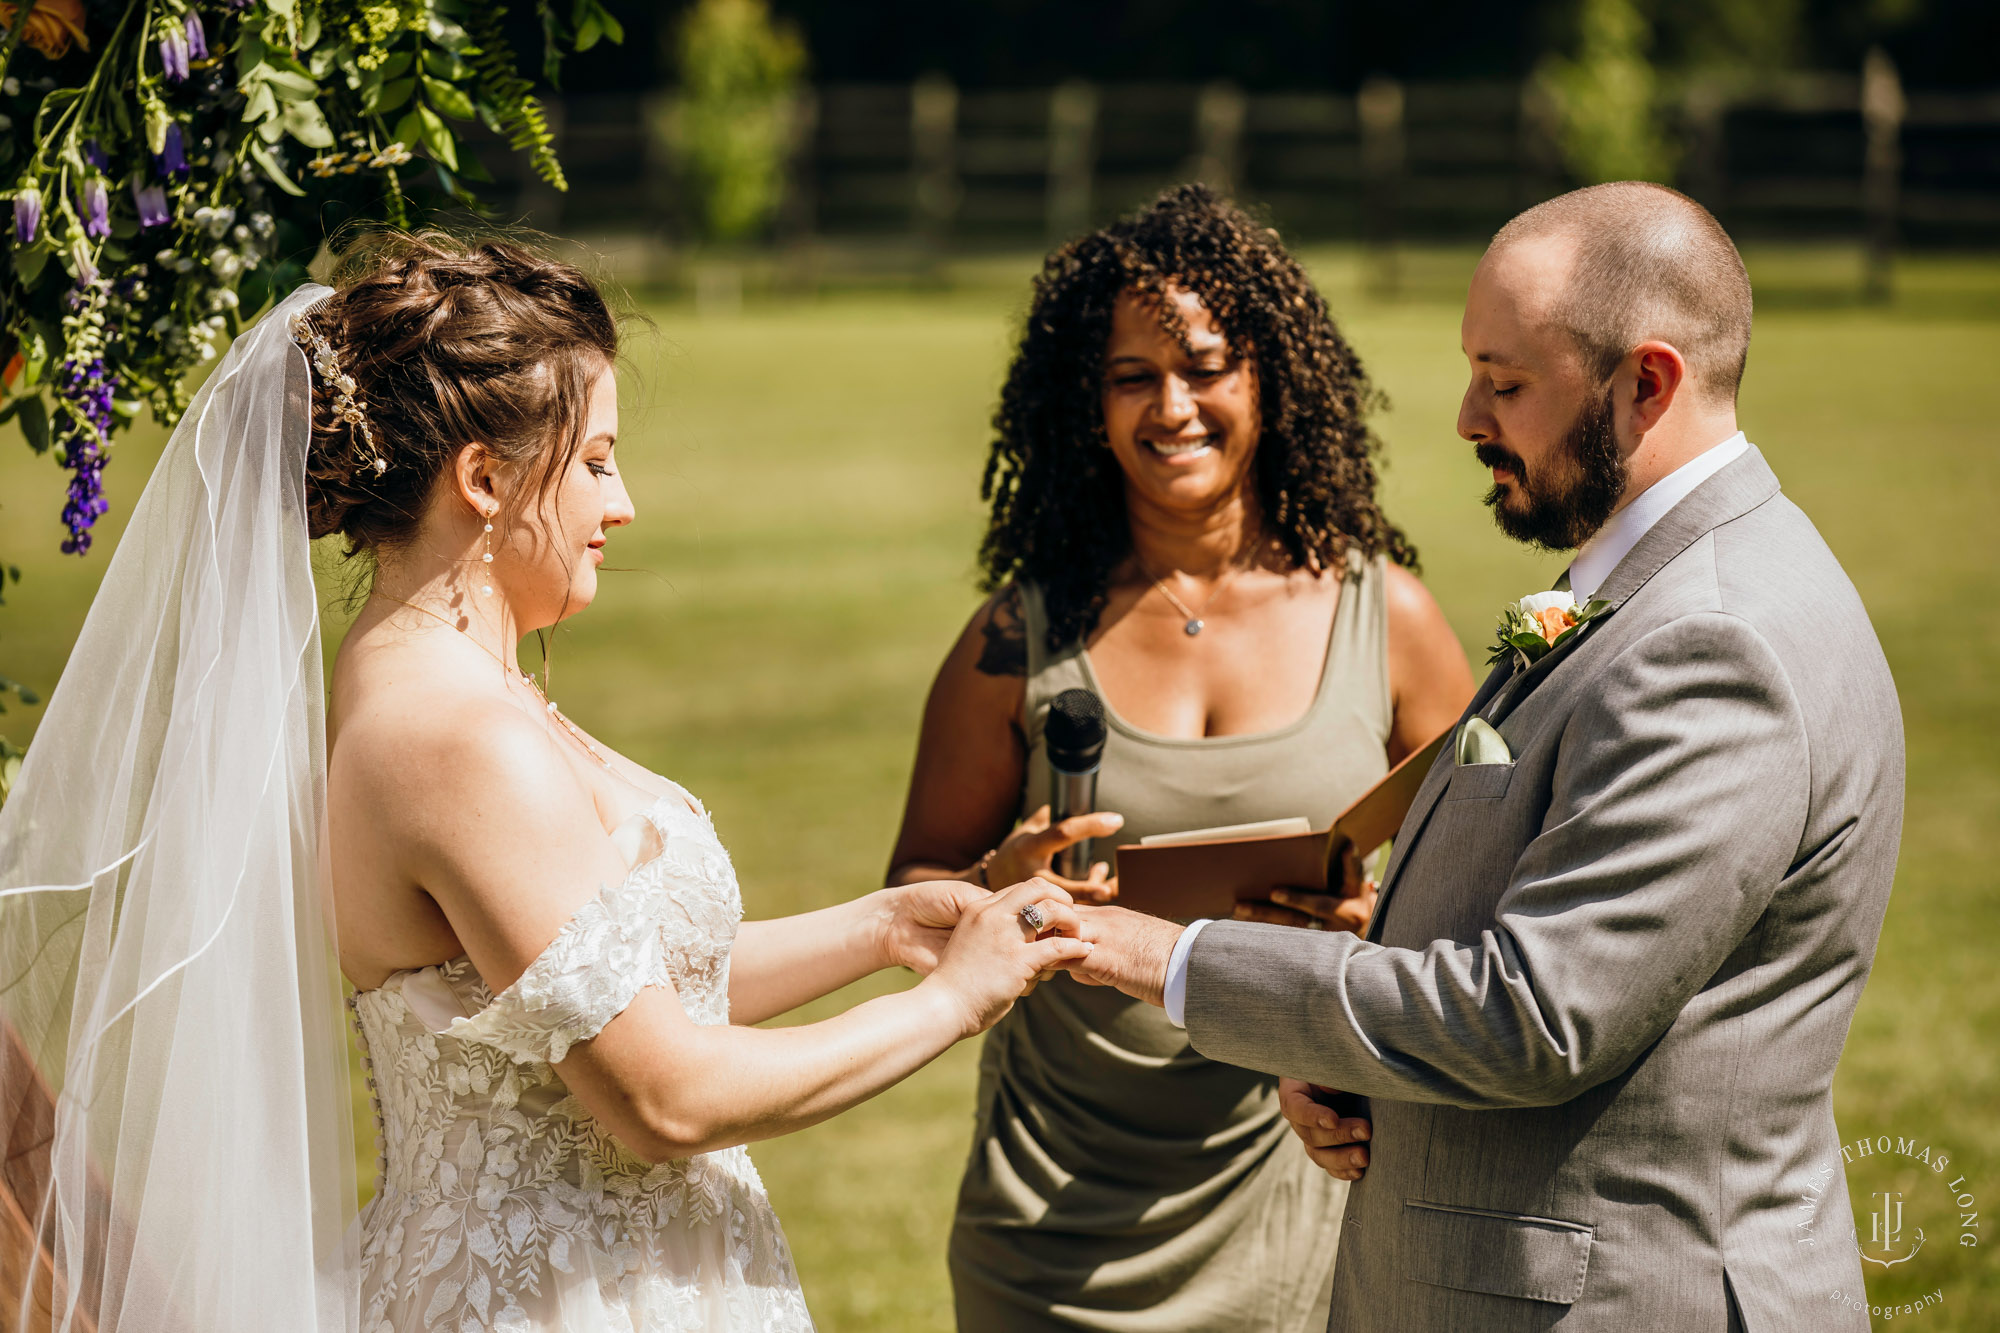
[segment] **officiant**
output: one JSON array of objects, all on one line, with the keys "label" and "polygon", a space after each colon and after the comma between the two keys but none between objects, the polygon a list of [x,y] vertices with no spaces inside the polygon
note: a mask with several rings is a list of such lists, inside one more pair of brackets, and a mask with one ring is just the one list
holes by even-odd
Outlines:
[{"label": "officiant", "polygon": [[[1055,852],[1087,836],[1095,856],[1149,834],[1302,816],[1320,828],[1394,764],[1455,720],[1474,689],[1464,652],[1413,570],[1417,554],[1377,504],[1371,384],[1318,294],[1276,234],[1203,187],[1185,186],[1136,216],[1062,247],[1046,260],[1002,395],[984,489],[992,509],[980,556],[988,597],[945,660],[929,698],[890,882],[963,877],[998,888],[1049,870]],[[949,1250],[960,1331],[1084,1329],[1136,1333],[1232,1328],[1318,1333],[1324,1326],[1346,1185],[1309,1162],[1279,1114],[1274,1079],[1204,1059],[1157,1009],[1059,975],[1031,991],[989,1035],[982,1056],[974,1132]],[[1043,725],[1052,697],[1076,687],[1100,696],[1108,727],[1095,813],[1049,826]],[[1333,930],[1364,926],[1368,902],[1276,887],[1252,918]],[[1117,889],[1102,865],[1084,882],[1063,881],[1082,901],[1110,901]]]}]

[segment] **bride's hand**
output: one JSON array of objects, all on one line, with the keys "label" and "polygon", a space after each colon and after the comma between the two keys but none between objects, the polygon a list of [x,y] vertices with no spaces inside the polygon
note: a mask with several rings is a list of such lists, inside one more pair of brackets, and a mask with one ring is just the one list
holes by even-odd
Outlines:
[{"label": "bride's hand", "polygon": [[902,966],[927,977],[934,970],[951,935],[967,908],[990,896],[989,891],[976,885],[954,880],[917,881],[883,890],[885,911],[882,923],[882,955],[887,966]]},{"label": "bride's hand", "polygon": [[[1044,879],[1032,879],[968,905],[944,949],[934,973],[923,983],[950,997],[962,1012],[966,1036],[986,1030],[1001,1018],[1038,977],[1088,954],[1092,946],[1076,937],[1081,927],[1068,892]],[[1042,920],[1037,933],[1020,913],[1033,904]]]},{"label": "bride's hand", "polygon": [[1064,888],[1076,901],[1099,905],[1116,901],[1117,881],[1109,877],[1109,862],[1094,863],[1086,880],[1071,880],[1051,873],[1054,854],[1084,839],[1109,839],[1123,826],[1123,816],[1109,811],[1073,816],[1052,826],[1050,808],[1045,804],[1019,823],[991,854],[984,865],[986,882],[994,886],[1017,884],[1035,875]]}]

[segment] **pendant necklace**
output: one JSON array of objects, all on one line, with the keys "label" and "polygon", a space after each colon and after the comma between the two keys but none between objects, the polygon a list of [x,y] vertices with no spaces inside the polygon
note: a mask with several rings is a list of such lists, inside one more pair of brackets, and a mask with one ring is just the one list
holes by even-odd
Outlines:
[{"label": "pendant necklace", "polygon": [[1152,575],[1142,567],[1142,572],[1147,572],[1154,586],[1185,619],[1184,632],[1191,637],[1200,635],[1206,626],[1203,615],[1227,582],[1237,571],[1238,567],[1232,566],[1215,582],[1199,611],[1190,608],[1168,588],[1164,581]]},{"label": "pendant necklace", "polygon": [[502,666],[504,676],[523,681],[543,704],[547,713],[569,737],[593,759],[608,770],[611,763],[560,710],[558,704],[548,699],[543,687],[530,675],[511,665],[467,630],[426,607],[377,591],[374,595],[424,614],[453,630],[480,648]]}]

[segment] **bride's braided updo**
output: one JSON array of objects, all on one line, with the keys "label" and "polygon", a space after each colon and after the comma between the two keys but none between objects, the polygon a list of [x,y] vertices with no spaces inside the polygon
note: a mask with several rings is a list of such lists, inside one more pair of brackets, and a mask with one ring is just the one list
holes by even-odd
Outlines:
[{"label": "bride's braided updo", "polygon": [[498,463],[520,465],[535,491],[565,470],[580,444],[593,380],[618,356],[617,324],[600,290],[578,269],[513,241],[470,241],[430,231],[371,236],[346,249],[336,266],[335,293],[310,312],[311,325],[326,338],[364,407],[370,436],[335,412],[339,387],[313,375],[313,434],[305,468],[310,535],[343,534],[351,553],[397,546],[413,536],[437,479],[464,444],[479,442]]}]

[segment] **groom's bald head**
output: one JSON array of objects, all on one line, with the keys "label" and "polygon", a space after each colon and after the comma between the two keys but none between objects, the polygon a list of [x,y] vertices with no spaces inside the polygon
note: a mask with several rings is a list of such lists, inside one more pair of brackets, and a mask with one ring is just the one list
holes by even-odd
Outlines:
[{"label": "groom's bald head", "polygon": [[1667,187],[1641,182],[1619,182],[1583,188],[1547,201],[1519,215],[1497,233],[1481,266],[1499,263],[1517,249],[1553,250],[1567,259],[1559,290],[1549,294],[1544,316],[1572,337],[1594,379],[1606,380],[1636,345],[1656,338],[1678,349],[1707,399],[1733,402],[1747,358],[1752,312],[1751,288],[1740,255],[1724,230],[1703,206]]}]

